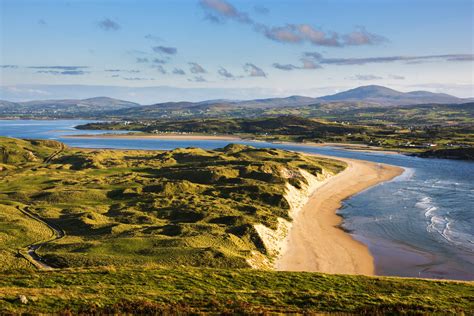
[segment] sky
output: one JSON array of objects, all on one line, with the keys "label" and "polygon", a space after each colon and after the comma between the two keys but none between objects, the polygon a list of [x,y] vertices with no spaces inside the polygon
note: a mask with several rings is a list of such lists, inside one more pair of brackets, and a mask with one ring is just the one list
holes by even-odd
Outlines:
[{"label": "sky", "polygon": [[0,98],[14,101],[42,99],[90,97],[104,95],[144,103],[185,100],[193,101],[219,98],[240,99],[296,95],[321,96],[364,85],[378,84],[403,91],[424,90],[449,93],[461,97],[474,97],[474,25],[473,0],[278,0],[264,1],[232,0],[25,0],[0,0]]}]

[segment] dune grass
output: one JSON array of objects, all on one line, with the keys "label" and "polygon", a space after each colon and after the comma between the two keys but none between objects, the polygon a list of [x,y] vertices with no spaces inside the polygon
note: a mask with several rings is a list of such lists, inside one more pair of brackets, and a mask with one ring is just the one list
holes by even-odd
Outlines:
[{"label": "dune grass", "polygon": [[32,266],[18,254],[18,250],[28,245],[36,242],[40,240],[45,240],[51,237],[51,232],[47,227],[36,221],[26,216],[17,209],[14,204],[10,205],[0,204],[0,271],[5,272],[21,269],[32,270]]},{"label": "dune grass", "polygon": [[[352,276],[294,272],[277,272],[248,269],[247,259],[256,251],[265,257],[267,251],[252,225],[260,222],[273,227],[277,217],[288,218],[289,207],[284,195],[286,185],[302,186],[305,180],[297,170],[303,169],[318,177],[339,172],[345,168],[345,164],[330,159],[316,158],[274,149],[258,149],[234,144],[214,151],[191,148],[163,152],[149,151],[80,150],[67,148],[56,142],[46,143],[0,138],[4,164],[0,173],[0,313],[116,314],[170,314],[209,313],[246,314],[334,312],[364,314],[473,314],[473,283],[377,277]],[[55,270],[38,271],[17,253],[27,245],[51,238],[52,231],[44,224],[22,213],[25,208],[66,232],[66,236],[42,246],[38,251]],[[25,296],[29,303],[21,303],[19,296]]]},{"label": "dune grass", "polygon": [[[306,180],[299,171],[304,170],[318,177],[339,172],[345,168],[344,163],[328,159],[305,156],[297,153],[273,149],[256,149],[248,146],[232,145],[216,150],[189,148],[162,152],[148,151],[84,150],[65,148],[62,144],[0,138],[0,146],[10,153],[4,161],[7,168],[0,172],[0,204],[15,203],[65,231],[66,237],[42,246],[37,252],[47,260],[48,264],[57,267],[81,267],[156,263],[168,266],[249,267],[247,259],[258,254],[267,256],[267,250],[254,227],[258,222],[275,229],[279,216],[289,220],[289,205],[285,197],[287,184],[300,188]],[[10,159],[14,157],[31,157],[31,159]]]}]

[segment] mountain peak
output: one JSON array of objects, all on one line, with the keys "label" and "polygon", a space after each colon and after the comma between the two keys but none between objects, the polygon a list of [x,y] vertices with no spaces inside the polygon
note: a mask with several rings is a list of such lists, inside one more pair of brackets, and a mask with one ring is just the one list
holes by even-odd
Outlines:
[{"label": "mountain peak", "polygon": [[361,101],[377,103],[388,105],[401,105],[423,103],[453,103],[462,102],[462,99],[446,94],[433,93],[428,91],[402,92],[379,85],[369,85],[365,86],[362,86],[338,93],[331,95],[320,97],[319,100],[326,101],[354,101],[356,102]]}]

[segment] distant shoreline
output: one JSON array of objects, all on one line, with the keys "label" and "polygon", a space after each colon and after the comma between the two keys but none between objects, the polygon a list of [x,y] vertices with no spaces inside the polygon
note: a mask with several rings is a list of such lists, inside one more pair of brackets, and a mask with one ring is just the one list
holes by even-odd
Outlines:
[{"label": "distant shoreline", "polygon": [[362,144],[340,143],[330,143],[326,142],[322,143],[306,142],[297,143],[299,142],[276,141],[248,138],[243,138],[239,136],[227,135],[213,135],[192,133],[188,134],[158,134],[154,135],[150,134],[135,134],[131,133],[123,134],[103,133],[105,134],[98,134],[72,135],[62,136],[65,138],[94,138],[98,139],[103,138],[130,139],[159,139],[192,140],[229,140],[244,141],[265,142],[279,144],[289,144],[319,147],[337,147],[341,149],[353,151],[360,151],[381,153],[390,154],[404,154],[394,150],[393,151],[374,146],[371,146]]},{"label": "distant shoreline", "polygon": [[189,134],[185,135],[181,134],[154,135],[145,134],[143,135],[125,134],[100,134],[96,135],[90,134],[84,135],[72,135],[62,136],[65,138],[106,138],[129,139],[172,139],[195,140],[244,140],[241,138],[236,136],[224,135],[207,135]]},{"label": "distant shoreline", "polygon": [[352,238],[350,234],[341,229],[342,217],[336,213],[341,206],[342,201],[371,187],[390,180],[403,173],[404,169],[399,167],[371,162],[328,156],[322,156],[328,158],[345,161],[349,165],[345,170],[335,176],[328,179],[319,187],[315,191],[294,220],[292,227],[287,238],[286,250],[277,260],[275,266],[276,270],[285,271],[304,271],[330,273],[350,274],[375,275],[374,259],[366,245]]}]

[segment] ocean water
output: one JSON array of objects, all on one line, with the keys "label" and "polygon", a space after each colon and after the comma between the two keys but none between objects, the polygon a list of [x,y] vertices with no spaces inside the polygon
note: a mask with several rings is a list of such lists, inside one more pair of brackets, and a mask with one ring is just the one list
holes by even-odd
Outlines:
[{"label": "ocean water", "polygon": [[[425,159],[393,154],[359,152],[330,147],[315,147],[293,144],[279,144],[263,142],[231,141],[258,147],[268,147],[366,160],[400,166],[406,169],[404,173],[393,180],[373,187],[346,200],[338,213],[344,218],[343,227],[349,231],[355,239],[367,244],[375,260],[377,274],[388,275],[474,280],[474,162],[437,159]],[[21,138],[32,138],[55,139],[76,147],[101,148],[152,149],[166,150],[181,147],[197,147],[212,149],[226,146],[230,141],[218,140],[181,140],[139,139],[85,138],[65,138],[66,135],[89,134],[99,134],[105,131],[85,131],[75,130],[74,126],[88,122],[79,120],[58,120],[50,121],[0,120],[0,135]]]}]

